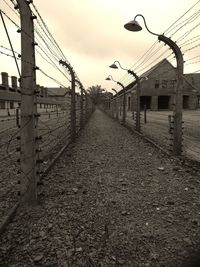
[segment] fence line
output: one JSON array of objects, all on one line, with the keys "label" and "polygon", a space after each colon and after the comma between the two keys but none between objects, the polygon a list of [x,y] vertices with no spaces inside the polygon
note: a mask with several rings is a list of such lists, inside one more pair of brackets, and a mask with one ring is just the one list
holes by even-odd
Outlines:
[{"label": "fence line", "polygon": [[[20,54],[21,74],[19,78],[19,87],[17,81],[17,77],[11,77],[12,85],[9,86],[7,73],[2,72],[2,85],[0,85],[0,99],[1,105],[5,105],[5,114],[0,114],[1,119],[0,144],[1,173],[0,180],[1,185],[0,192],[0,227],[1,222],[8,212],[8,210],[18,202],[27,205],[32,205],[37,201],[38,183],[39,185],[44,174],[51,166],[61,153],[70,143],[74,141],[80,131],[88,121],[94,109],[93,104],[88,94],[84,88],[73,68],[66,59],[64,55],[42,20],[39,27],[43,27],[40,33],[36,27],[34,21],[38,20],[34,15],[35,6],[32,6],[32,1],[17,0],[17,9],[19,13],[20,23],[17,23],[18,32],[21,36],[21,50]],[[64,78],[64,82],[51,76],[53,72],[49,75],[47,71],[40,70],[47,74],[49,79],[57,81],[63,94],[55,92],[52,89],[49,96],[48,89],[37,85],[36,73],[40,68],[35,65],[35,56],[38,50],[34,35],[35,30],[43,36],[41,41],[45,41],[44,36],[49,35],[48,41],[53,40],[51,46],[46,47],[47,53],[44,49],[39,53],[47,60],[47,54],[50,62]],[[62,85],[72,80],[72,75],[75,79],[71,87]],[[60,65],[60,60],[64,60],[68,64],[66,68]],[[51,58],[54,47],[56,50],[56,56]],[[14,21],[8,16],[9,21]],[[41,36],[37,33],[37,39]],[[13,107],[10,109],[11,102]],[[22,25],[20,29],[18,25]],[[67,72],[71,70],[70,74]]]},{"label": "fence line", "polygon": [[[146,108],[141,109],[140,115],[141,127],[141,134],[151,140],[159,146],[163,148],[168,152],[172,152],[173,130],[173,110],[158,110],[154,111]],[[199,141],[200,127],[200,109],[196,109],[190,110],[183,109],[183,138],[182,153],[182,157],[196,162],[197,164],[200,163],[200,145]],[[123,109],[123,98],[122,94],[118,94],[113,97],[106,99],[106,101],[102,102],[100,108],[105,112],[111,117],[121,123],[123,117],[122,113]],[[126,108],[126,120],[125,124],[130,127],[136,132],[136,119],[134,102],[130,108],[130,109]],[[126,92],[126,102],[128,97],[129,93],[130,92]]]}]

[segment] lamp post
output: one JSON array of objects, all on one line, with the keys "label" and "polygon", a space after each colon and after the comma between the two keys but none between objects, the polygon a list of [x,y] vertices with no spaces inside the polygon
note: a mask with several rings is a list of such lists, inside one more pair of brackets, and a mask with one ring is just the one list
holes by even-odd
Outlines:
[{"label": "lamp post", "polygon": [[120,68],[126,71],[127,71],[127,73],[132,75],[135,79],[137,84],[136,95],[137,102],[136,107],[136,131],[140,132],[141,128],[139,127],[141,127],[140,122],[140,97],[141,87],[140,80],[137,74],[133,71],[129,69],[123,68],[120,63],[120,62],[116,60],[113,64],[108,67],[115,69],[118,69],[117,62],[120,67]]},{"label": "lamp post", "polygon": [[129,22],[124,25],[125,29],[129,30],[130,31],[138,31],[142,30],[142,28],[136,20],[137,17],[142,17],[144,22],[144,24],[148,32],[158,37],[158,40],[163,42],[169,46],[172,50],[174,52],[177,63],[177,68],[176,75],[177,79],[175,97],[175,104],[173,113],[174,117],[174,121],[173,142],[173,154],[179,156],[181,155],[182,145],[182,111],[183,99],[182,95],[183,77],[183,69],[184,65],[182,52],[175,42],[174,42],[169,38],[163,35],[158,34],[151,32],[147,26],[146,21],[143,15],[139,14],[137,14],[133,20]]},{"label": "lamp post", "polygon": [[110,75],[105,79],[107,80],[111,80],[115,82],[122,87],[123,91],[123,112],[122,123],[125,124],[126,118],[126,101],[125,86],[123,84],[113,79],[114,78]]}]

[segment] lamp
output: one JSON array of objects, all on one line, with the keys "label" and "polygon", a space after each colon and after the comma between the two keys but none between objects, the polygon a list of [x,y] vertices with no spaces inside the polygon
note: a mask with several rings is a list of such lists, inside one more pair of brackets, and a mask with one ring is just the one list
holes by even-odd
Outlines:
[{"label": "lamp", "polygon": [[140,93],[141,89],[140,80],[137,74],[133,71],[129,69],[123,68],[120,63],[119,61],[115,60],[114,63],[109,66],[109,67],[114,69],[118,69],[117,63],[118,64],[120,68],[126,71],[127,71],[127,73],[132,75],[135,79],[137,84],[136,94],[137,92],[136,100],[137,98],[136,111],[136,131],[140,132],[141,131],[140,126],[141,128],[140,121]]},{"label": "lamp", "polygon": [[157,36],[159,41],[161,41],[168,45],[172,50],[174,52],[177,63],[177,80],[176,93],[175,97],[176,97],[175,103],[174,114],[174,121],[173,142],[173,153],[178,156],[181,155],[182,145],[182,111],[183,99],[182,95],[183,75],[183,65],[184,65],[182,52],[175,42],[174,42],[169,38],[164,35],[154,33],[154,32],[150,31],[148,27],[147,26],[146,21],[143,15],[139,14],[137,14],[134,19],[124,25],[124,28],[128,30],[129,31],[140,31],[143,29],[142,28],[136,20],[137,17],[142,17],[145,26],[148,32],[152,34]]},{"label": "lamp", "polygon": [[111,80],[115,82],[122,87],[123,91],[123,114],[122,123],[125,124],[126,118],[126,95],[125,91],[126,93],[125,86],[123,84],[113,79],[114,78],[110,75],[104,80]]}]

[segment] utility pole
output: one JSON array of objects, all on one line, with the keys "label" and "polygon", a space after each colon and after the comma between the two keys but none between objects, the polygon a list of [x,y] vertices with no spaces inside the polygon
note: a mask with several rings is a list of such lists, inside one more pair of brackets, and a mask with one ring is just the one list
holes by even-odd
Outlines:
[{"label": "utility pole", "polygon": [[36,90],[35,56],[34,41],[34,27],[33,20],[35,17],[33,16],[29,5],[32,1],[18,0],[17,1],[20,14],[21,26],[21,63],[22,61],[21,70],[20,84],[21,88],[21,120],[20,139],[21,145],[20,156],[21,172],[20,189],[21,198],[22,202],[29,205],[36,204],[37,198],[37,182],[38,178],[37,165],[37,137],[37,119],[38,115],[37,113]]},{"label": "utility pole", "polygon": [[76,136],[76,102],[75,85],[75,81],[76,81],[75,77],[75,73],[71,65],[65,61],[61,60],[60,59],[59,63],[64,66],[69,70],[71,77],[71,141],[74,141]]}]

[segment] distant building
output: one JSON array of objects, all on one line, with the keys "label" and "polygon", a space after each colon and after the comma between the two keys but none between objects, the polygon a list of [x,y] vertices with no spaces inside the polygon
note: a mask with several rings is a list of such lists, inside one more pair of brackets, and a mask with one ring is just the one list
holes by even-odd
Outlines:
[{"label": "distant building", "polygon": [[[1,74],[2,82],[0,85],[0,116],[11,116],[16,114],[16,108],[17,110],[20,106],[21,100],[21,90],[18,84],[18,82],[17,77],[13,76],[9,77],[7,72],[2,72]],[[66,97],[62,97],[62,95],[69,91],[69,88],[64,89],[62,88],[47,88],[37,85],[38,104],[37,103],[38,112],[42,113],[45,112],[51,112],[60,110],[62,105],[61,106],[60,101],[64,99]],[[10,79],[10,84],[9,82]]]},{"label": "distant building", "polygon": [[61,105],[61,109],[66,109],[67,105],[71,104],[70,103],[70,89],[71,91],[70,87],[62,88],[64,87],[48,87],[47,89],[48,97],[51,98],[55,99],[59,101],[61,101],[64,103]]},{"label": "distant building", "polygon": [[[140,76],[141,88],[141,98],[140,96],[141,110],[145,105],[148,109],[155,110],[172,110],[175,102],[176,75],[176,68],[166,59],[164,59],[147,71]],[[183,79],[183,109],[196,109],[200,107],[200,73],[192,73],[190,74],[184,74]],[[127,110],[131,110],[135,109],[136,103],[136,90],[137,86],[136,81],[134,81],[126,87],[126,92]],[[124,91],[122,90],[117,94],[120,95]]]}]

